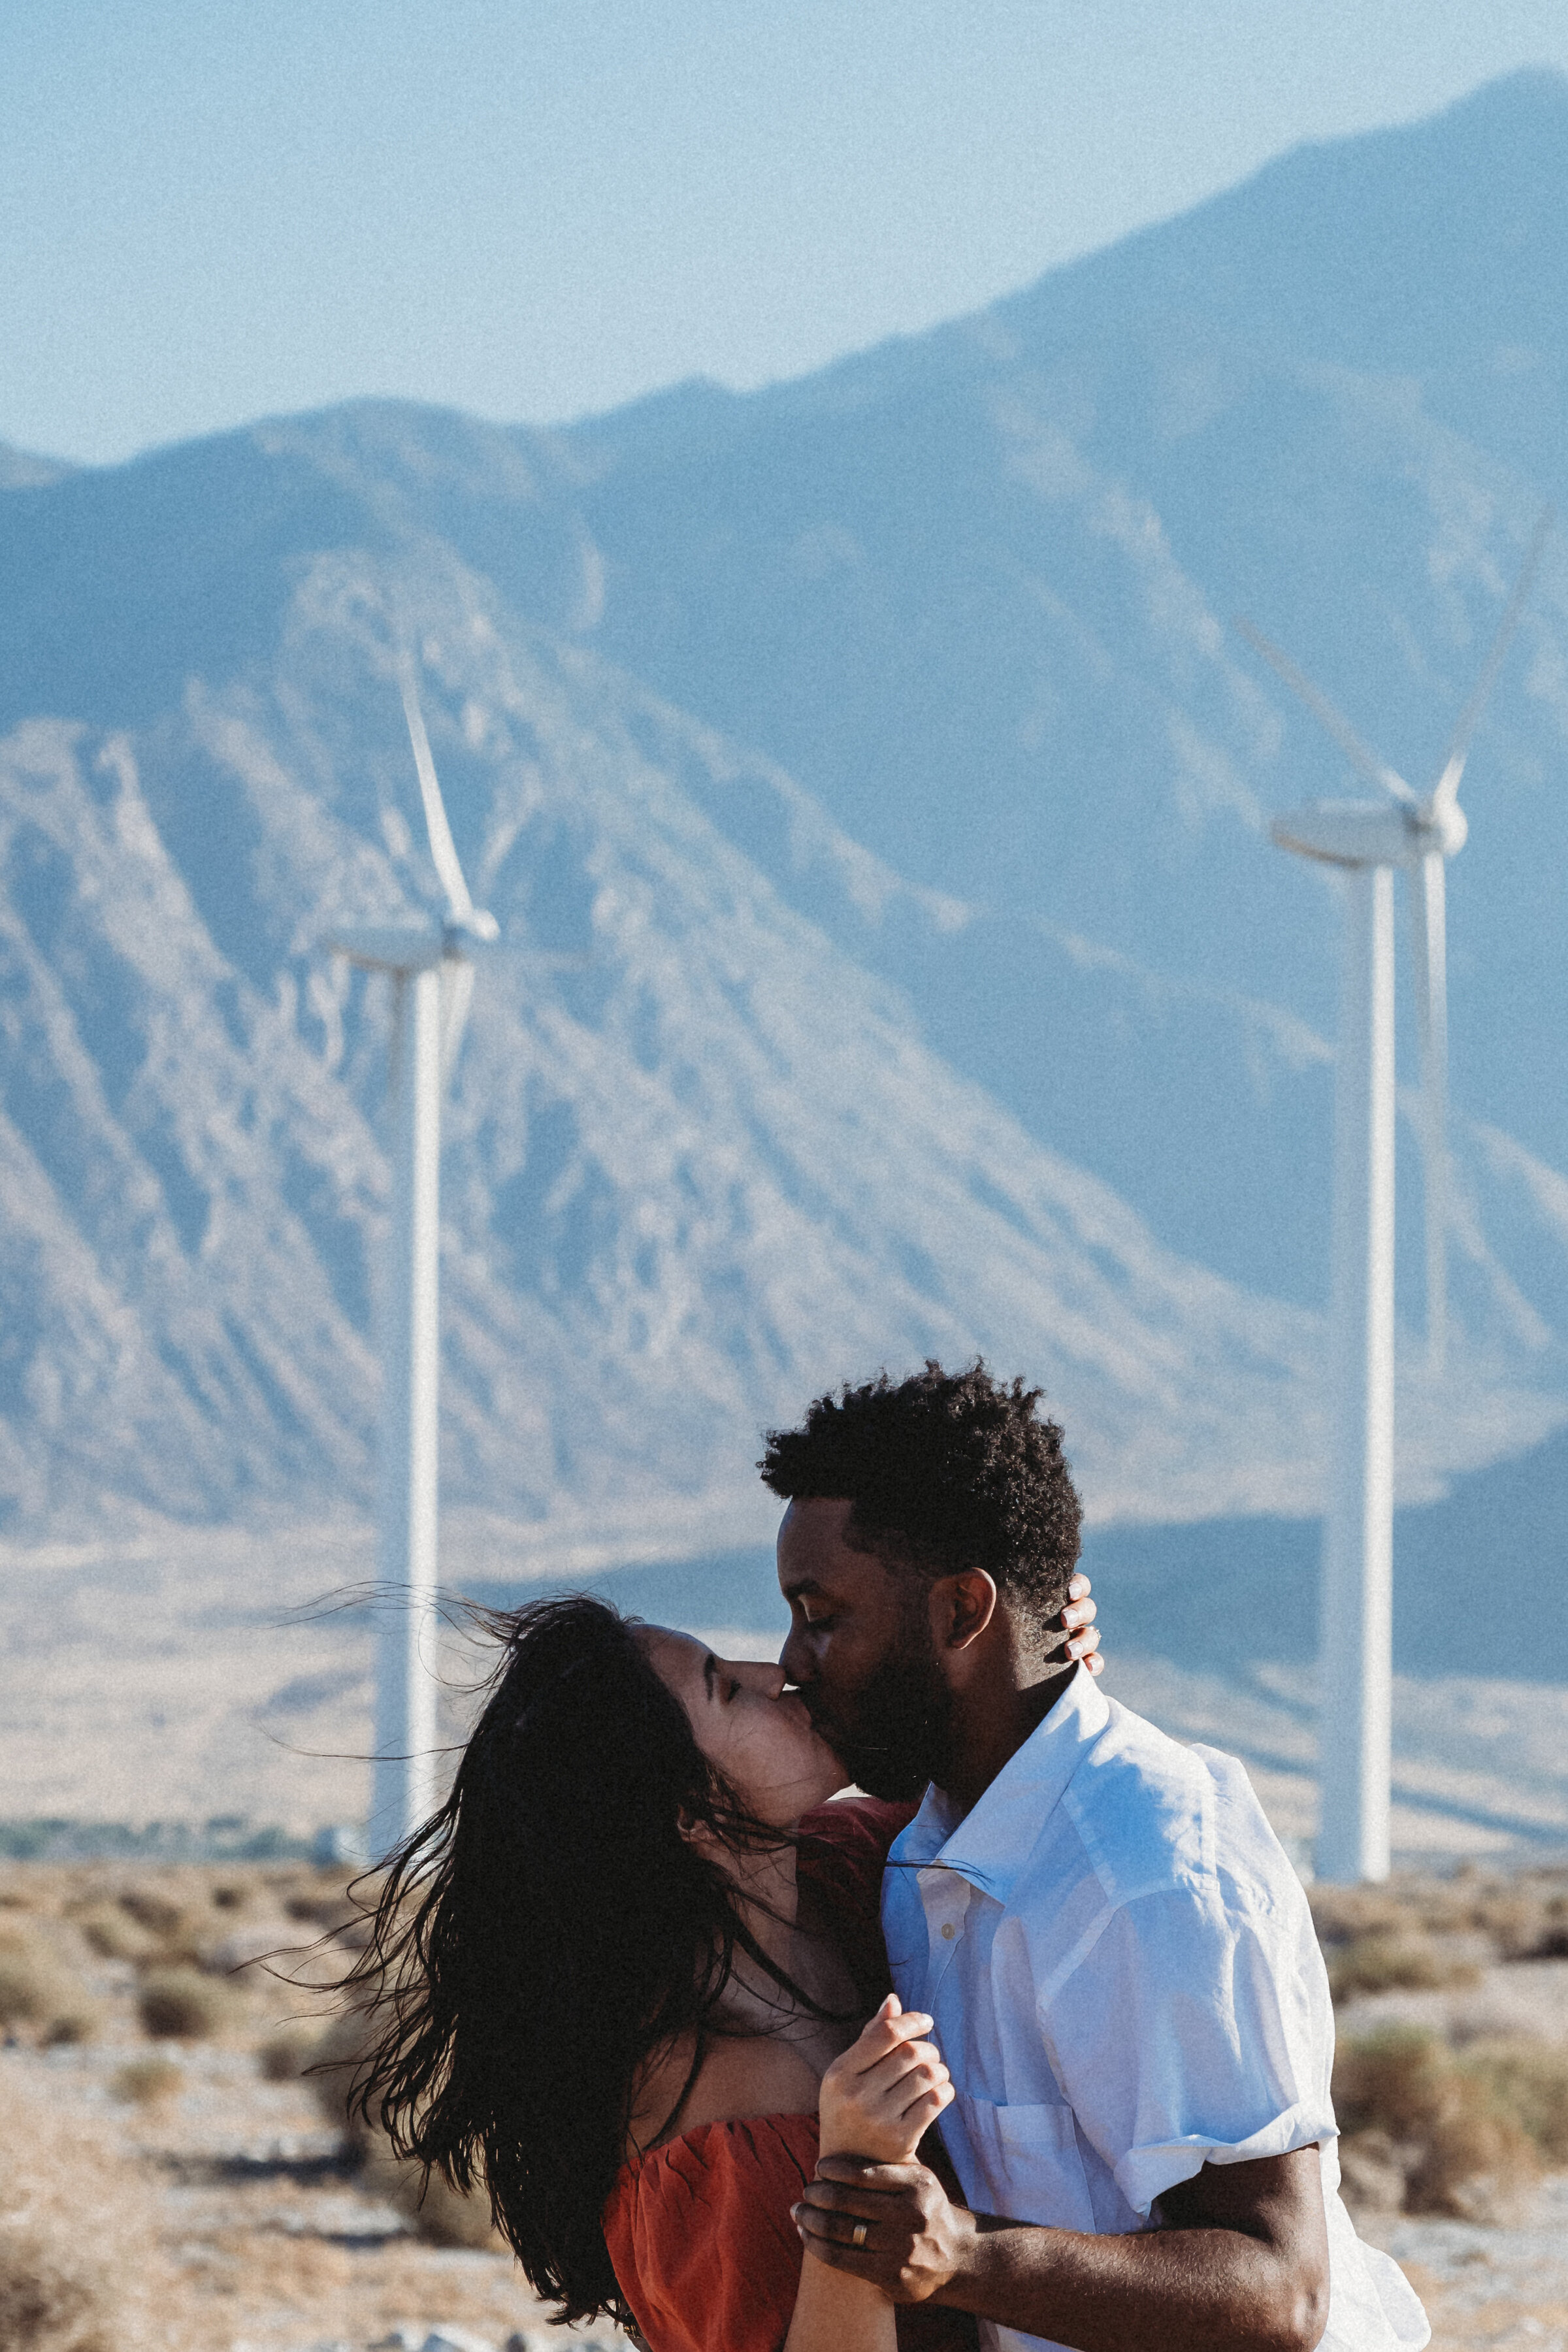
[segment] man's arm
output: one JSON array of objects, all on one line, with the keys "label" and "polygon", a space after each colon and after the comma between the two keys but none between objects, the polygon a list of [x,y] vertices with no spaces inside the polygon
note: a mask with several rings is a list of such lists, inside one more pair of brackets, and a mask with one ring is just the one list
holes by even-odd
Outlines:
[{"label": "man's arm", "polygon": [[[1273,2158],[1207,2167],[1159,2200],[1161,2227],[1142,2233],[1093,2236],[972,2213],[951,2202],[935,2176],[921,2166],[865,2166],[847,2158],[825,2158],[795,2213],[802,2234],[817,2258],[876,2284],[898,2303],[930,2301],[1093,2352],[1310,2352],[1319,2344],[1329,2317],[1329,2257],[1318,2150],[1314,2146]],[[862,2249],[849,2242],[859,2222],[868,2225]]]}]

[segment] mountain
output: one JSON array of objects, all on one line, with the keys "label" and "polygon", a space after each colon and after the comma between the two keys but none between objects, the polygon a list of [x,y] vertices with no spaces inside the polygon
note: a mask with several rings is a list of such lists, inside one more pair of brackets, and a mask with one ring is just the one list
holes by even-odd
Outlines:
[{"label": "mountain", "polygon": [[[1334,955],[1332,890],[1266,844],[1268,813],[1339,778],[1226,622],[1243,604],[1314,668],[1373,739],[1425,773],[1479,662],[1549,480],[1520,417],[1514,352],[1539,352],[1535,397],[1563,405],[1554,223],[1568,194],[1568,85],[1540,77],[1498,86],[1434,123],[1289,157],[1234,194],[958,324],[744,399],[698,384],[558,433],[506,428],[391,403],[360,404],[4,489],[0,508],[0,940],[3,967],[0,1481],[16,1531],[129,1512],[198,1520],[362,1508],[369,1493],[385,1003],[318,951],[333,922],[394,917],[431,898],[394,683],[398,644],[415,646],[459,849],[505,937],[483,972],[447,1126],[446,1491],[529,1541],[564,1528],[626,1559],[750,1543],[764,1521],[750,1467],[757,1429],[843,1373],[977,1349],[1045,1380],[1100,1520],[1193,1522],[1316,1507]],[[1412,1502],[1544,1439],[1568,1411],[1568,1118],[1554,875],[1567,848],[1568,571],[1554,547],[1471,766],[1472,838],[1451,879],[1460,1349],[1443,1385],[1408,1369],[1401,1402],[1402,1491]],[[1405,1214],[1403,1311],[1419,1317],[1417,1220]]]},{"label": "mountain", "polygon": [[[982,1348],[1044,1371],[1102,1509],[1178,1514],[1307,1490],[1297,1432],[1310,1406],[1315,1334],[1304,1314],[1247,1296],[1164,1252],[1107,1188],[1034,1146],[1006,1114],[921,1047],[905,1007],[786,906],[698,810],[682,771],[723,782],[723,750],[590,656],[502,623],[479,583],[422,553],[408,572],[340,551],[315,558],[287,604],[266,681],[188,681],[179,705],[132,735],[29,719],[0,749],[0,937],[5,979],[8,1498],[23,1522],[90,1497],[195,1517],[365,1497],[374,1379],[367,1333],[386,1181],[374,1134],[386,1005],[315,945],[336,923],[395,917],[431,887],[424,852],[403,814],[407,763],[394,693],[396,635],[414,635],[459,845],[508,942],[485,971],[448,1120],[446,1265],[447,1487],[453,1497],[527,1521],[681,1498],[693,1519],[744,1516],[753,1432],[845,1369]],[[1476,1388],[1461,1447],[1484,1459],[1499,1395]],[[1522,1393],[1505,1409],[1552,1418]]]},{"label": "mountain", "polygon": [[0,442],[0,489],[43,487],[60,479],[77,468],[68,462],[46,457]]},{"label": "mountain", "polygon": [[[946,934],[868,950],[914,995],[932,1042],[1149,1214],[1164,1239],[1244,1281],[1313,1304],[1321,1297],[1328,1202],[1326,1069],[1309,1046],[1334,1031],[1333,887],[1266,844],[1270,813],[1345,786],[1338,757],[1229,626],[1244,612],[1290,648],[1394,763],[1433,775],[1542,502],[1568,491],[1568,314],[1560,222],[1568,201],[1568,82],[1530,75],[1490,88],[1432,123],[1300,152],[1198,211],[1059,272],[976,318],[741,402],[694,388],[572,434],[603,591],[591,635],[672,698],[781,761],[847,830],[910,877],[963,903]],[[1568,1045],[1556,881],[1568,850],[1563,661],[1568,546],[1560,530],[1474,756],[1467,793],[1473,838],[1451,878],[1454,1091],[1462,1110],[1568,1166]],[[1410,1257],[1401,1304],[1419,1317],[1419,1260]]]}]

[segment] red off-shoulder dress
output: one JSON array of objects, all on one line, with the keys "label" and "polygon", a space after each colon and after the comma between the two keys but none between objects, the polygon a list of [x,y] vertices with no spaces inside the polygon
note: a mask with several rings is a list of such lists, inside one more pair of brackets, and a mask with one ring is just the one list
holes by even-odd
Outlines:
[{"label": "red off-shoulder dress", "polygon": [[[773,2115],[711,2123],[678,2136],[623,2168],[605,2210],[603,2229],[617,2280],[651,2352],[780,2352],[793,2315],[804,2254],[790,2210],[813,2176],[819,2149],[816,2113]],[[891,1988],[879,1922],[880,1881],[889,1846],[914,1809],[864,1800],[824,1806],[803,1821],[799,1874],[832,1921],[868,2015]],[[977,2341],[972,2319],[925,2305],[900,2309],[898,2317],[900,2352],[971,2352]]]}]

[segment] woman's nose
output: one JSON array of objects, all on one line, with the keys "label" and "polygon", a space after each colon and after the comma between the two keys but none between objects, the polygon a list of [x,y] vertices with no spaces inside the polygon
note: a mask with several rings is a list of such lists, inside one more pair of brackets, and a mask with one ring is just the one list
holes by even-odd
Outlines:
[{"label": "woman's nose", "polygon": [[766,1662],[742,1662],[729,1668],[738,1682],[774,1699],[782,1696],[785,1686],[785,1678],[782,1665]]}]

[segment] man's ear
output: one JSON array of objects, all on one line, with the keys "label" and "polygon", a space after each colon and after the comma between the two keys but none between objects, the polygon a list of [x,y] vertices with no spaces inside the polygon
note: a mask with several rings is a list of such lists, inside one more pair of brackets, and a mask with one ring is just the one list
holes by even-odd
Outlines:
[{"label": "man's ear", "polygon": [[952,1651],[967,1649],[994,1620],[998,1603],[998,1590],[994,1580],[983,1570],[973,1569],[936,1580],[931,1591],[931,1626],[938,1650]]}]

